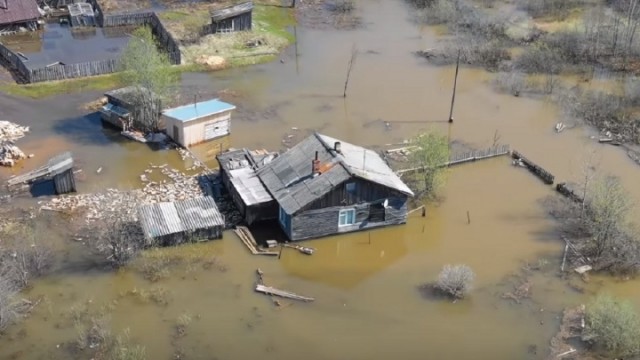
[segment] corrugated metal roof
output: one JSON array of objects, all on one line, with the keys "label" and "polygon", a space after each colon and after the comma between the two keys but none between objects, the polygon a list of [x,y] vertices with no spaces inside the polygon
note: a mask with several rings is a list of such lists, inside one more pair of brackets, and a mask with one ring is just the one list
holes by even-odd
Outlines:
[{"label": "corrugated metal roof", "polygon": [[210,228],[218,226],[224,226],[224,217],[219,211],[212,197],[205,196],[178,202],[166,202],[143,205],[138,207],[138,212],[141,226],[147,238],[155,238],[166,235],[197,230]]},{"label": "corrugated metal roof", "polygon": [[[8,24],[22,22],[39,18],[41,15],[38,8],[37,2],[34,0],[6,0],[6,9],[4,6],[0,6],[0,24]],[[0,4],[5,6],[5,0],[1,0]]]},{"label": "corrugated metal roof", "polygon": [[273,200],[273,197],[269,193],[258,177],[253,169],[247,167],[228,171],[230,180],[234,187],[240,195],[245,205],[249,206],[262,203],[268,202]]},{"label": "corrugated metal roof", "polygon": [[183,122],[187,122],[218,113],[235,109],[234,105],[215,99],[199,102],[165,110],[164,109],[163,114],[170,117]]},{"label": "corrugated metal roof", "polygon": [[[396,190],[413,197],[413,192],[400,179],[386,163],[376,152],[351,144],[341,141],[341,153],[339,154],[332,150],[335,142],[340,140],[318,134],[313,134],[257,171],[258,175],[265,186],[283,209],[289,214],[293,214],[305,206],[327,193],[332,189],[352,177],[358,177]],[[321,164],[329,165],[329,169],[317,176],[312,176],[312,161],[318,151],[318,159]]]},{"label": "corrugated metal roof", "polygon": [[211,10],[210,14],[211,14],[213,22],[218,22],[225,19],[236,16],[240,15],[247,12],[252,11],[253,7],[253,1],[248,1],[250,2],[245,2],[237,5],[226,7],[221,9]]}]

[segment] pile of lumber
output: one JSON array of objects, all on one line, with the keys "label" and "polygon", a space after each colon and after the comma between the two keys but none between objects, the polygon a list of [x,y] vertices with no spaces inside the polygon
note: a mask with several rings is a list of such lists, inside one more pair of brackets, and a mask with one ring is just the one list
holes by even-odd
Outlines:
[{"label": "pile of lumber", "polygon": [[0,166],[7,166],[11,167],[15,165],[17,161],[26,158],[26,155],[15,145],[15,141],[25,136],[25,134],[29,131],[29,127],[21,126],[12,122],[0,120]]}]

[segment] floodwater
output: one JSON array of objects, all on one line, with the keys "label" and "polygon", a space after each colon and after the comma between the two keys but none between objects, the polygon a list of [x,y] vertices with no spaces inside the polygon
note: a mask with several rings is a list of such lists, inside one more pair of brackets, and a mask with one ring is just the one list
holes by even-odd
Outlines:
[{"label": "floodwater", "polygon": [[[46,299],[31,316],[0,339],[0,358],[33,359],[69,359],[66,345],[78,334],[68,313],[82,304],[107,313],[115,333],[130,327],[132,338],[146,347],[149,359],[167,359],[178,351],[193,359],[239,359],[260,357],[266,359],[382,359],[397,355],[405,359],[443,358],[544,359],[550,337],[557,331],[559,313],[564,307],[585,302],[597,291],[606,291],[630,298],[640,306],[638,281],[619,282],[595,276],[580,294],[556,277],[563,248],[540,201],[554,191],[505,157],[452,168],[440,203],[429,205],[426,218],[414,214],[407,225],[307,242],[318,250],[310,257],[285,248],[281,259],[252,257],[231,232],[222,241],[164,250],[175,255],[206,254],[217,257],[228,269],[224,272],[192,264],[173,267],[169,278],[151,284],[132,268],[115,273],[89,270],[74,263],[76,248],[53,276],[37,281],[28,294]],[[235,95],[227,99],[237,104],[228,146],[276,149],[285,149],[284,139],[297,140],[311,129],[366,146],[399,143],[425,129],[434,129],[477,148],[489,147],[495,139],[521,152],[553,173],[558,181],[579,179],[584,161],[592,151],[599,171],[619,176],[633,198],[640,201],[640,171],[618,147],[594,145],[590,128],[578,127],[556,134],[552,126],[563,118],[557,108],[544,101],[497,94],[490,86],[491,73],[461,68],[453,124],[447,124],[454,69],[429,66],[410,52],[437,45],[434,30],[417,26],[409,20],[411,10],[396,0],[358,2],[364,28],[350,31],[294,29],[299,41],[282,55],[283,62],[207,74],[188,74],[183,77],[184,90],[201,94],[224,90]],[[79,105],[96,97],[93,93],[36,102],[0,96],[0,117],[32,126],[32,133],[17,143],[26,151],[37,155],[24,163],[31,167],[57,151],[72,150],[89,178],[80,184],[81,191],[138,186],[137,177],[149,163],[181,165],[174,151],[154,151],[146,146],[119,139],[113,130],[101,127],[97,116],[83,117]],[[475,290],[469,298],[455,304],[423,295],[417,286],[435,279],[443,264],[466,263],[476,271]],[[309,304],[283,302],[281,307],[274,306],[268,297],[252,292],[256,268],[262,268],[267,284],[317,298]],[[512,291],[525,262],[537,263],[542,258],[543,269],[527,275],[532,284],[532,298],[519,304],[500,298],[505,291]],[[160,288],[169,292],[167,305],[146,303],[133,294]],[[354,44],[359,51],[345,100],[342,96],[347,64]],[[192,316],[185,336],[175,338],[175,326],[181,314]],[[217,144],[195,149],[202,156],[211,156]],[[99,166],[105,169],[99,176],[94,172]]]},{"label": "floodwater", "polygon": [[133,29],[128,27],[113,29],[107,29],[92,27],[72,27],[55,23],[46,23],[43,30],[3,37],[2,42],[12,50],[23,54],[27,57],[25,64],[30,68],[40,68],[50,64],[61,62],[65,64],[70,64],[118,58],[128,42],[128,35]]}]

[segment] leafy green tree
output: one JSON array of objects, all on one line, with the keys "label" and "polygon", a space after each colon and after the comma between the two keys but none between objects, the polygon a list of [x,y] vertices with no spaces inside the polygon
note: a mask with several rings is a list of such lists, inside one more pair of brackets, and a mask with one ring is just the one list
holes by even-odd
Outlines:
[{"label": "leafy green tree", "polygon": [[610,296],[600,295],[587,306],[585,319],[586,323],[585,334],[599,349],[608,353],[612,356],[618,357],[635,355],[640,353],[640,318],[633,307],[629,302],[616,299]]},{"label": "leafy green tree", "polygon": [[412,179],[407,179],[412,183],[417,196],[430,198],[435,196],[440,187],[444,184],[446,168],[445,165],[449,160],[449,143],[447,137],[428,130],[416,137],[412,142],[416,147],[411,155],[410,160],[412,166],[421,169],[414,174]]},{"label": "leafy green tree", "polygon": [[133,126],[145,131],[157,131],[160,127],[159,120],[162,100],[167,99],[171,92],[172,86],[177,79],[172,69],[167,55],[160,50],[149,26],[136,29],[131,35],[131,38],[120,60],[122,69],[121,78],[123,83],[134,88],[131,101],[137,109],[134,113]]}]

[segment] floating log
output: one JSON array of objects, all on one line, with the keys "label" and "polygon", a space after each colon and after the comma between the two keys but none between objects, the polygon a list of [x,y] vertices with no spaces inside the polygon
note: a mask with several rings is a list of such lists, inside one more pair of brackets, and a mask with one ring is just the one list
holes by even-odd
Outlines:
[{"label": "floating log", "polygon": [[579,267],[578,267],[574,269],[578,274],[582,274],[591,270],[592,270],[592,267],[589,265],[584,265]]},{"label": "floating log", "polygon": [[556,185],[556,189],[559,193],[573,201],[577,203],[582,203],[583,201],[582,197],[576,194],[576,192],[572,189],[571,189],[569,185],[563,182]]},{"label": "floating log", "polygon": [[607,143],[615,146],[619,146],[623,144],[622,143],[611,138],[601,138],[597,141],[599,141],[599,143]]},{"label": "floating log", "polygon": [[315,299],[311,297],[302,296],[288,291],[278,289],[260,284],[257,284],[255,290],[256,291],[264,294],[277,296],[289,299],[308,302],[314,301]]},{"label": "floating log", "polygon": [[315,249],[313,248],[290,244],[283,244],[284,248],[285,247],[296,249],[300,252],[307,255],[311,255],[314,253]]},{"label": "floating log", "polygon": [[557,133],[559,133],[563,131],[566,127],[562,122],[560,122],[556,124],[555,129]]},{"label": "floating log", "polygon": [[518,152],[514,150],[512,153],[512,157],[517,160],[521,163],[544,182],[549,185],[553,184],[555,177],[550,173],[530,160],[526,158]]}]

